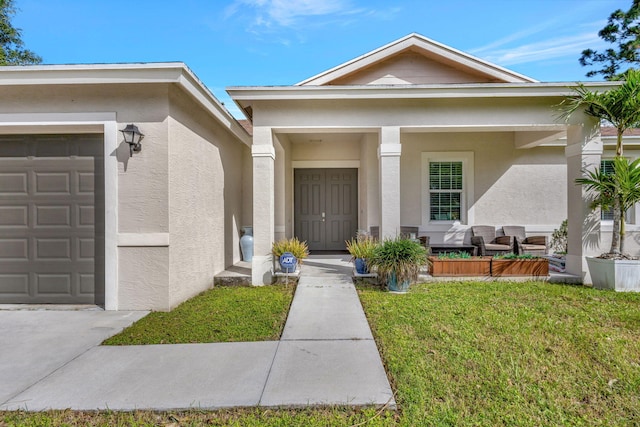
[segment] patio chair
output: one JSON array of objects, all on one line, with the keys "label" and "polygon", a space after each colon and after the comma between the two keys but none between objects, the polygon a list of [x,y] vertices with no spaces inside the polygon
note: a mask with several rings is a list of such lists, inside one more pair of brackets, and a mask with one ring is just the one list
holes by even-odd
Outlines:
[{"label": "patio chair", "polygon": [[496,236],[496,229],[492,226],[479,225],[479,226],[471,226],[472,233],[471,240],[471,244],[477,247],[477,254],[480,256],[488,256],[507,253],[514,253],[515,249],[513,236],[506,235],[504,236]]},{"label": "patio chair", "polygon": [[518,254],[545,255],[548,249],[547,237],[542,235],[538,236],[532,236],[526,237],[525,226],[502,226],[505,235],[513,236],[515,238],[516,252]]},{"label": "patio chair", "polygon": [[410,239],[412,235],[416,238],[418,237],[419,227],[411,226],[401,226],[400,229],[400,237],[407,239]]}]

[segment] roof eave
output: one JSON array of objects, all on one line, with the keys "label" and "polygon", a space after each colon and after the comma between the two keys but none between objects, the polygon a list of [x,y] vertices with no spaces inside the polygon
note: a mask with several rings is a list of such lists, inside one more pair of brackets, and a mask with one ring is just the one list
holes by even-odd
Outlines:
[{"label": "roof eave", "polygon": [[[514,97],[564,97],[572,94],[576,83],[557,83],[494,83],[472,84],[420,85],[403,85],[381,86],[366,85],[360,86],[312,86],[228,87],[227,91],[237,104],[241,101],[278,100],[313,99],[404,99],[419,98],[423,99],[452,98]],[[618,86],[621,82],[585,82],[584,86],[593,91],[603,91]]]},{"label": "roof eave", "polygon": [[178,62],[170,63],[110,64],[39,65],[31,66],[16,66],[0,67],[0,86],[71,85],[102,84],[127,84],[158,83],[177,84],[190,95],[219,122],[228,129],[246,145],[251,145],[251,138],[246,131],[211,92],[184,63]]}]

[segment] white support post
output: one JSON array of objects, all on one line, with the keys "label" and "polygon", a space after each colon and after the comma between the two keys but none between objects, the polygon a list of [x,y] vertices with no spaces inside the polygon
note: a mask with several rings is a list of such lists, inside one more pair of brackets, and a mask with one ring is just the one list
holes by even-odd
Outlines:
[{"label": "white support post", "polygon": [[567,134],[567,145],[565,153],[567,163],[568,241],[568,252],[566,262],[566,268],[568,273],[581,277],[584,284],[590,284],[591,280],[587,266],[585,256],[597,255],[601,254],[600,241],[600,209],[591,209],[589,194],[583,187],[575,183],[576,178],[582,177],[585,170],[592,170],[600,166],[600,163],[603,147],[600,135],[599,124],[595,119],[585,116],[583,124],[570,125]]},{"label": "white support post", "polygon": [[253,169],[253,211],[254,255],[252,261],[252,285],[259,285],[271,284],[272,276],[272,261],[271,248],[274,240],[275,194],[274,168],[275,156],[275,150],[273,145],[272,130],[268,127],[254,127],[252,151]]},{"label": "white support post", "polygon": [[400,131],[400,127],[381,127],[380,142],[378,153],[379,160],[380,198],[380,239],[396,237],[400,231],[400,158],[401,154]]}]

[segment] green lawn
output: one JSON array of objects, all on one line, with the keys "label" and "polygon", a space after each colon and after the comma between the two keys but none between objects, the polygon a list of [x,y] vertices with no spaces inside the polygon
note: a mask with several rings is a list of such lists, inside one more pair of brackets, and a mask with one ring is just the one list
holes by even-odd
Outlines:
[{"label": "green lawn", "polygon": [[168,344],[187,343],[235,342],[279,340],[293,296],[294,286],[275,285],[260,287],[215,287],[183,303],[170,312],[153,312],[124,330],[123,332],[104,341],[104,345]]},{"label": "green lawn", "polygon": [[[583,287],[545,284],[538,282],[520,283],[498,282],[451,282],[413,286],[408,295],[394,295],[364,286],[359,292],[396,394],[400,410],[379,412],[375,409],[356,410],[341,408],[294,410],[281,410],[258,408],[213,411],[106,413],[55,411],[39,414],[0,412],[0,418],[7,425],[134,425],[143,426],[162,425],[189,426],[212,425],[255,426],[346,426],[361,423],[367,426],[551,425],[640,425],[640,295],[598,291]],[[242,317],[244,307],[236,303],[235,311]],[[226,291],[234,294],[238,288]]]},{"label": "green lawn", "polygon": [[465,282],[414,286],[410,294],[401,296],[367,290],[361,291],[361,298],[376,337],[388,372],[397,390],[397,400],[402,410],[402,425],[640,425],[640,295],[598,291],[582,287],[539,283]]}]

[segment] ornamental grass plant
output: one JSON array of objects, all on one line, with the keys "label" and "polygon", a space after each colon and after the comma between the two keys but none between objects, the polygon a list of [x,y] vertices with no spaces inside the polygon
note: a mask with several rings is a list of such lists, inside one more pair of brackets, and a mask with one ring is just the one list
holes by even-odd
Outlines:
[{"label": "ornamental grass plant", "polygon": [[395,275],[398,283],[416,281],[421,267],[428,264],[427,250],[420,243],[413,240],[398,237],[394,239],[386,239],[374,249],[370,265],[376,269],[379,276],[384,278],[388,281]]},{"label": "ornamental grass plant", "polygon": [[309,253],[308,247],[306,241],[301,241],[296,237],[289,239],[282,239],[273,243],[272,248],[272,253],[274,257],[278,258],[286,252],[292,253],[297,259],[299,264],[302,264],[302,260],[308,257]]}]

